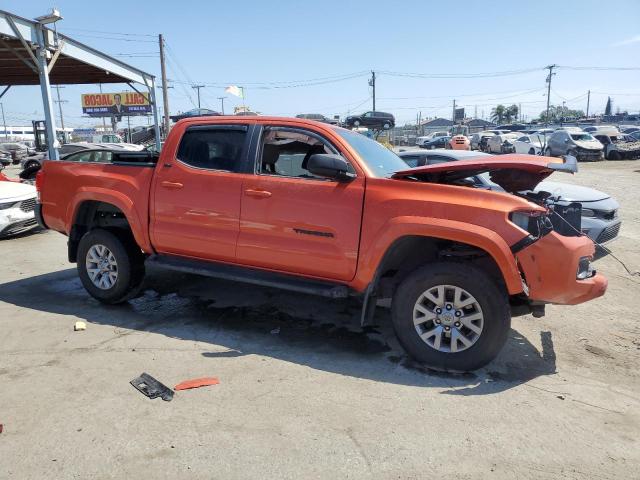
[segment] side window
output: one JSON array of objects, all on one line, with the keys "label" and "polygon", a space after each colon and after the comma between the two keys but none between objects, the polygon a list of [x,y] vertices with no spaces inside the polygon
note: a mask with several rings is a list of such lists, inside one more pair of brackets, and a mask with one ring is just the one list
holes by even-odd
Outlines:
[{"label": "side window", "polygon": [[428,155],[427,158],[427,165],[431,165],[449,162],[453,160],[452,159],[445,156],[439,155]]},{"label": "side window", "polygon": [[518,140],[526,143],[530,143],[530,141],[528,137],[526,136],[521,136],[523,137],[518,138]]},{"label": "side window", "polygon": [[409,167],[413,168],[418,166],[419,164],[419,156],[412,155],[410,156],[402,156],[401,158]]},{"label": "side window", "polygon": [[364,117],[371,117],[373,116],[373,112],[366,112],[364,115]]},{"label": "side window", "polygon": [[68,161],[72,161],[84,163],[111,163],[112,157],[112,153],[107,151],[100,151],[89,150],[81,152],[69,155],[65,160]]},{"label": "side window", "polygon": [[[258,174],[315,179],[324,179],[324,177],[317,176],[308,171],[307,166],[310,157],[315,154],[337,154],[337,150],[328,141],[322,140],[314,135],[304,133],[304,130],[270,129],[266,128],[263,136]],[[355,173],[351,166],[350,170]]]},{"label": "side window", "polygon": [[229,171],[233,172],[241,170],[242,156],[247,134],[244,128],[196,128],[185,131],[180,143],[177,154],[177,159],[190,166],[204,169]]}]

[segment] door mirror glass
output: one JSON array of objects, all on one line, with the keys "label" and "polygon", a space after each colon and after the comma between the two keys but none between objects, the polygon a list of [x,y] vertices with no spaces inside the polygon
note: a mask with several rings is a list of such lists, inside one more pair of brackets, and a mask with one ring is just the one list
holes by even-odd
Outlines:
[{"label": "door mirror glass", "polygon": [[340,155],[330,154],[314,154],[309,158],[307,168],[310,172],[316,175],[337,180],[338,181],[352,181],[356,176],[354,173],[349,172],[349,167],[347,162]]}]

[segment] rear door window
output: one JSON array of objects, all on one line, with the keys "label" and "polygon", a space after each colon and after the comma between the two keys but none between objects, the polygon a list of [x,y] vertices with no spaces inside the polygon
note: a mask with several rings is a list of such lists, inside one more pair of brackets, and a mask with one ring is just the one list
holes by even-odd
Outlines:
[{"label": "rear door window", "polygon": [[234,172],[242,171],[246,148],[247,132],[247,126],[217,126],[206,126],[190,127],[183,135],[177,153],[177,159],[191,167],[212,170],[218,170]]}]

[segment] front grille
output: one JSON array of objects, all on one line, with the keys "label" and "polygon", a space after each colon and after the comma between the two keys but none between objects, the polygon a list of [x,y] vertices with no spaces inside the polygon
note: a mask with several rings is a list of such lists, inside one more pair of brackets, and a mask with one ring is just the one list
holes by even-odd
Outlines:
[{"label": "front grille", "polygon": [[37,225],[37,222],[35,218],[33,218],[14,223],[8,226],[0,232],[1,235],[10,235],[20,233],[29,229]]},{"label": "front grille", "polygon": [[24,200],[20,203],[20,207],[19,208],[24,212],[29,212],[34,211],[36,203],[36,197],[25,200]]},{"label": "front grille", "polygon": [[609,241],[613,239],[618,236],[621,224],[622,223],[617,223],[606,228],[601,232],[596,241],[601,244]]}]

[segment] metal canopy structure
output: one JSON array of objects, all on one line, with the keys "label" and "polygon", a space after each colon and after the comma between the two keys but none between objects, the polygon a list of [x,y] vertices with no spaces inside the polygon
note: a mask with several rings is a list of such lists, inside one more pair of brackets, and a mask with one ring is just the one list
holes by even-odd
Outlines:
[{"label": "metal canopy structure", "polygon": [[156,147],[160,149],[160,136],[157,107],[155,95],[155,76],[129,65],[46,27],[47,21],[29,20],[0,10],[0,87],[5,87],[0,93],[0,98],[11,86],[40,85],[47,127],[46,132],[50,159],[58,159],[58,154],[55,147],[57,140],[50,85],[75,84],[126,83],[138,91],[132,84],[143,85],[147,90],[154,117],[156,141]]}]

